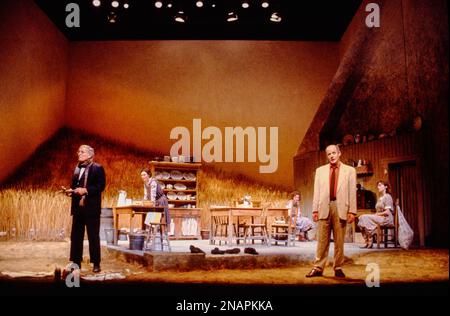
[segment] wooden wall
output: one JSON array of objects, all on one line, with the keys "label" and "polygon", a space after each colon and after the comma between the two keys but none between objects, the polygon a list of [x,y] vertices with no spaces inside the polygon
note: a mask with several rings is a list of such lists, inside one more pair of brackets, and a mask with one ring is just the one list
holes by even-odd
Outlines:
[{"label": "wooden wall", "polygon": [[[377,181],[382,180],[389,181],[388,164],[402,161],[413,160],[417,160],[419,171],[419,175],[416,186],[418,190],[423,192],[422,198],[418,199],[420,203],[419,207],[419,214],[423,214],[421,220],[419,220],[421,226],[417,233],[423,247],[426,237],[430,233],[431,229],[430,224],[431,220],[430,193],[427,189],[429,180],[427,176],[426,164],[424,164],[423,139],[423,133],[419,132],[414,132],[380,139],[364,143],[341,146],[342,155],[341,159],[345,164],[349,160],[353,160],[364,159],[370,161],[373,170],[373,174],[368,176],[358,176],[357,182],[363,184],[364,188],[377,194],[376,185]],[[326,157],[324,151],[316,151],[298,155],[294,159],[294,181],[295,188],[301,192],[304,212],[307,216],[311,216],[314,184],[314,179],[315,169],[320,166],[327,163]],[[410,220],[416,220],[414,217]]]}]

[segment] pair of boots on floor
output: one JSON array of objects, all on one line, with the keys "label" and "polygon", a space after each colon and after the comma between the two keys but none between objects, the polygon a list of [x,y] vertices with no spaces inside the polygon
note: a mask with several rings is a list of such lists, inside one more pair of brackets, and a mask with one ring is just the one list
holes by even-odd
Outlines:
[{"label": "pair of boots on floor", "polygon": [[[211,254],[236,254],[240,253],[240,249],[238,248],[229,249],[225,250],[221,250],[217,247],[212,250],[211,249]],[[190,249],[191,253],[205,253],[204,251],[199,248],[192,245],[190,245]],[[258,252],[253,248],[249,247],[244,249],[244,253],[256,255],[258,255]]]},{"label": "pair of boots on floor", "polygon": [[[221,250],[217,247],[212,250],[211,251],[212,254],[236,254],[240,253],[240,249],[238,248],[229,249],[225,250]],[[248,254],[257,255],[258,255],[258,252],[253,248],[249,247],[244,249],[244,253]]]}]

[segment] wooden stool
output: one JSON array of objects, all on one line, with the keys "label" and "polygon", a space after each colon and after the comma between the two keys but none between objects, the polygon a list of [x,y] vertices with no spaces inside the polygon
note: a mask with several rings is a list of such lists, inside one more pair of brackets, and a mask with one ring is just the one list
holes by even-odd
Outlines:
[{"label": "wooden stool", "polygon": [[147,250],[154,251],[156,250],[156,244],[158,240],[161,247],[160,251],[164,251],[164,245],[166,246],[169,252],[171,252],[171,248],[167,231],[167,225],[164,223],[150,223],[146,226],[148,226],[148,232],[146,241],[144,247],[144,251]]}]

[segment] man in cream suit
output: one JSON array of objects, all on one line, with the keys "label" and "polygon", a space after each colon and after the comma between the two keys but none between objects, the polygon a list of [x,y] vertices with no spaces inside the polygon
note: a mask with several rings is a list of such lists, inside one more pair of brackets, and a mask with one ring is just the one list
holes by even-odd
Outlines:
[{"label": "man in cream suit", "polygon": [[316,169],[314,186],[313,209],[313,220],[318,222],[318,241],[315,260],[314,267],[305,277],[310,277],[321,276],[327,262],[331,233],[333,230],[334,248],[334,269],[336,277],[345,277],[342,268],[344,257],[344,243],[346,224],[354,221],[357,210],[356,193],[356,171],[354,168],[344,164],[340,160],[341,153],[338,145],[330,145],[325,149],[329,163]]}]

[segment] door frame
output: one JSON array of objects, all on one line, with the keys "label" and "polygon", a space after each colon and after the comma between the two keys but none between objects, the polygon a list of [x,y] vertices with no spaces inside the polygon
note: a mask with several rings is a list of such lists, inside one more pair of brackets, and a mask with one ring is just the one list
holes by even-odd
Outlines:
[{"label": "door frame", "polygon": [[422,170],[422,158],[418,155],[409,155],[405,156],[399,156],[381,159],[380,164],[383,170],[384,180],[388,181],[389,177],[389,165],[405,163],[410,162],[415,162],[417,169],[416,176],[417,190],[418,212],[419,246],[421,247],[425,247],[425,219],[423,199],[424,189],[424,182]]}]

